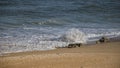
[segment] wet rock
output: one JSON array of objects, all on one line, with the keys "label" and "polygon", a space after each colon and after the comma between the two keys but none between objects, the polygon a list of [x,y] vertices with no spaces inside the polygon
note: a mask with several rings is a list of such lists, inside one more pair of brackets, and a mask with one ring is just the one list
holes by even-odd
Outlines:
[{"label": "wet rock", "polygon": [[75,44],[70,44],[69,43],[68,48],[72,48],[79,47],[83,44],[81,43],[73,43]]},{"label": "wet rock", "polygon": [[97,45],[99,43],[104,43],[109,41],[109,38],[105,37],[100,38],[97,42],[96,40]]}]

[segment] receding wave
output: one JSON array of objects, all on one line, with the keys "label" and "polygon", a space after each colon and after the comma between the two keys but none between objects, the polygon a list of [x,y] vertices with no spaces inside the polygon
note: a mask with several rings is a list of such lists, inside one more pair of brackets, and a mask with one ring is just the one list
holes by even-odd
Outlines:
[{"label": "receding wave", "polygon": [[[43,31],[40,35],[39,30],[39,29],[35,28],[30,28],[29,30],[33,29],[31,30],[36,29],[32,32],[34,33],[26,33],[26,31],[24,35],[24,33],[19,34],[15,34],[16,35],[14,36],[9,36],[5,35],[7,36],[4,35],[3,37],[0,37],[0,53],[2,54],[12,52],[21,52],[26,51],[41,50],[47,50],[56,49],[54,48],[59,46],[60,47],[66,46],[70,43],[81,43],[85,44],[89,42],[90,41],[95,41],[99,39],[100,37],[105,36],[110,37],[108,38],[120,36],[120,32],[119,31],[117,32],[113,32],[109,33],[99,34],[100,33],[96,34],[84,33],[83,29],[82,32],[80,29],[74,28],[69,29],[66,31],[61,32],[63,33],[58,32],[58,33],[53,32],[56,34],[44,33],[44,31],[47,31],[48,33],[49,31],[48,29],[48,31],[44,29],[41,29],[40,30],[40,31],[44,30]],[[20,33],[21,32],[17,32],[15,33]],[[38,32],[38,33],[36,32],[37,30]],[[28,29],[26,30],[28,31]],[[34,32],[35,30],[35,34]],[[16,32],[12,32],[14,33]],[[13,35],[15,35],[13,34],[11,34]]]},{"label": "receding wave", "polygon": [[70,43],[75,43],[77,42],[82,43],[86,43],[87,40],[85,34],[79,30],[74,28],[73,29],[69,29],[68,31],[63,34],[58,36],[54,35],[45,34],[37,35],[32,35],[31,37],[27,37],[27,34],[26,37],[23,37],[19,38],[21,37],[17,37],[15,38],[10,36],[2,38],[1,37],[0,44],[1,42],[0,51],[1,53],[10,52],[15,52],[24,51],[39,50],[44,50],[55,49],[56,46],[63,47],[61,46],[66,46]]}]

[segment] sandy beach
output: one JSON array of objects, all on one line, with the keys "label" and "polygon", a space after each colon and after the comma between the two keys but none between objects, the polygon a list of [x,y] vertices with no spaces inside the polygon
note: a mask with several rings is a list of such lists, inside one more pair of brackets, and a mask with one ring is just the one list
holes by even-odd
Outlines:
[{"label": "sandy beach", "polygon": [[86,46],[84,45],[79,48],[61,48],[53,50],[45,51],[39,51],[25,52],[15,53],[7,54],[3,56],[0,56],[0,68],[120,68],[120,42],[112,42],[108,43],[105,43],[92,45],[88,46],[86,44]]}]

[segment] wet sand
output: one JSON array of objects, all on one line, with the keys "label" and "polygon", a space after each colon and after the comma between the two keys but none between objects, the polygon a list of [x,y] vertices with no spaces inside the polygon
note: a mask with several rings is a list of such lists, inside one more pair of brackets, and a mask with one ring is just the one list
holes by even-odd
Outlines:
[{"label": "wet sand", "polygon": [[27,52],[13,53],[7,54],[3,56],[0,56],[0,68],[120,68],[120,43],[118,40],[117,42],[113,42],[98,44],[87,46],[89,45],[84,45],[79,48],[61,48],[53,50],[45,51],[37,51]]}]

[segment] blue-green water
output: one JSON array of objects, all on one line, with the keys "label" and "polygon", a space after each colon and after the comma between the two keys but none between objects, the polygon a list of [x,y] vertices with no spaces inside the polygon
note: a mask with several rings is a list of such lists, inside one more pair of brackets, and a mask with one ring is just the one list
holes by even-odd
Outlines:
[{"label": "blue-green water", "polygon": [[88,41],[92,41],[97,39],[102,36],[112,37],[119,36],[120,36],[120,8],[119,10],[120,5],[120,1],[118,0],[0,0],[0,51],[1,53],[8,52],[26,51],[35,50],[43,50],[54,49],[55,46],[64,46],[71,42],[76,42],[87,43]]}]

